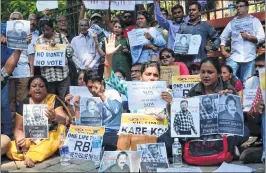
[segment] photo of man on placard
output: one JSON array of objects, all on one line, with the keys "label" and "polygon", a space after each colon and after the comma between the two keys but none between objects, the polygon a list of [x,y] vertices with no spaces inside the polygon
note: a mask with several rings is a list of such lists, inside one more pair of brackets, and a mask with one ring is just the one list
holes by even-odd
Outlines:
[{"label": "photo of man on placard", "polygon": [[9,31],[8,30],[7,36],[15,38],[26,38],[27,36],[27,34],[24,30],[24,23],[20,21],[15,21],[17,22],[14,22],[13,26],[13,30]]},{"label": "photo of man on placard", "polygon": [[200,114],[201,120],[206,119],[218,118],[217,117],[218,113],[215,105],[215,100],[211,97],[213,96],[205,95],[207,96],[203,96],[201,97],[201,101]]},{"label": "photo of man on placard", "polygon": [[163,163],[167,163],[167,159],[164,157],[163,156],[160,151],[159,145],[157,144],[148,144],[148,152],[143,155],[142,158],[142,162],[148,162]]},{"label": "photo of man on placard", "polygon": [[181,35],[179,39],[179,42],[176,43],[174,48],[175,52],[177,52],[187,54],[189,49],[189,40],[187,36],[185,35]]},{"label": "photo of man on placard", "polygon": [[128,161],[128,154],[124,151],[120,152],[117,156],[116,163],[114,164],[109,167],[104,171],[102,172],[127,172],[129,173],[130,171],[130,169],[127,163]]},{"label": "photo of man on placard", "polygon": [[[92,123],[92,124],[94,123],[90,121],[93,120],[98,122],[99,119],[99,123],[101,118],[100,108],[97,106],[99,106],[97,102],[94,98],[90,98],[86,100],[86,104],[83,105],[87,105],[85,107],[85,111],[84,109],[81,113],[81,117],[80,118],[82,125],[83,123],[85,124]],[[97,124],[94,124],[94,126],[97,126]]]},{"label": "photo of man on placard", "polygon": [[218,117],[219,121],[221,119],[226,120],[230,120],[241,121],[241,122],[243,121],[240,115],[237,111],[237,102],[234,98],[234,97],[230,95],[228,96],[227,97],[225,101],[225,110],[219,113]]},{"label": "photo of man on placard", "polygon": [[188,101],[186,100],[182,100],[180,103],[181,111],[180,111],[175,115],[174,122],[174,129],[177,135],[192,135],[192,130],[197,136],[197,132],[193,121],[193,117],[191,113],[188,109]]}]

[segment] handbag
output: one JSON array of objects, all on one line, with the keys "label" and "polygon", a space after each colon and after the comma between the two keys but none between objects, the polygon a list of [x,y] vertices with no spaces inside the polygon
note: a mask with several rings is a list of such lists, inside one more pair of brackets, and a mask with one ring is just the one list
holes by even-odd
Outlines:
[{"label": "handbag", "polygon": [[184,149],[184,159],[187,163],[195,165],[206,166],[216,165],[220,164],[224,162],[231,162],[233,159],[232,149],[234,149],[234,145],[232,140],[228,140],[228,138],[225,134],[224,136],[218,135],[210,135],[208,136],[204,136],[205,139],[198,139],[194,140],[186,141]]},{"label": "handbag", "polygon": [[157,143],[157,137],[153,135],[134,134],[120,134],[117,143],[117,150],[128,151],[136,151],[137,149],[137,144],[155,143]]}]

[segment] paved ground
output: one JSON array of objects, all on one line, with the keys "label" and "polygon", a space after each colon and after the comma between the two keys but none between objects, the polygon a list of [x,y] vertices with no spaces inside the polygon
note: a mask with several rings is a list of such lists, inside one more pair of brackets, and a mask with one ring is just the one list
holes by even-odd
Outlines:
[{"label": "paved ground", "polygon": [[[98,172],[98,168],[91,163],[93,162],[81,160],[73,160],[71,165],[67,166],[61,166],[60,164],[60,160],[59,156],[55,156],[41,163],[36,164],[34,168],[27,168],[24,166],[24,162],[20,161],[4,161],[1,166],[1,170],[7,170],[10,172]],[[261,163],[262,164],[247,164],[245,165],[256,169],[256,172],[265,172],[265,165]],[[217,166],[210,166],[208,167],[200,167],[203,172],[211,172],[217,169],[219,167]],[[237,164],[242,165],[240,161],[235,161],[234,164]],[[185,165],[186,167],[189,165]]]}]

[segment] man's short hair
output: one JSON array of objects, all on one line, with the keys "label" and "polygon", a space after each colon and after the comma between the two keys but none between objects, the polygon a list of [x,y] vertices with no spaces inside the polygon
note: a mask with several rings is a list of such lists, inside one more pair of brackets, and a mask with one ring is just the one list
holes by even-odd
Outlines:
[{"label": "man's short hair", "polygon": [[211,96],[203,96],[202,98],[202,102],[206,99],[208,98],[212,101],[213,100]]},{"label": "man's short hair", "polygon": [[236,105],[236,101],[233,96],[228,96],[226,99],[225,103],[227,106],[230,100],[231,102],[231,100],[235,102]]},{"label": "man's short hair", "polygon": [[128,156],[128,155],[125,151],[121,151],[123,152],[120,152],[117,156],[116,160],[118,160],[121,155],[126,155],[127,158]]},{"label": "man's short hair", "polygon": [[182,38],[186,38],[187,40],[187,36],[186,35],[182,35],[180,38],[181,41]]},{"label": "man's short hair", "polygon": [[199,2],[197,1],[192,1],[189,5],[189,6],[194,5],[196,5],[197,6],[199,11],[201,11],[201,6]]},{"label": "man's short hair", "polygon": [[23,17],[21,13],[16,11],[11,13],[9,18],[11,18],[11,16],[15,15],[13,14],[18,14],[20,17],[22,21],[23,19]]},{"label": "man's short hair", "polygon": [[139,65],[143,65],[140,63],[136,63],[131,66],[133,67]]},{"label": "man's short hair", "polygon": [[153,146],[156,146],[154,147],[158,148],[158,145],[154,144],[149,144],[148,147],[148,149]]},{"label": "man's short hair", "polygon": [[187,103],[188,105],[188,101],[187,100],[183,100],[180,102],[180,106],[182,103]]},{"label": "man's short hair", "polygon": [[183,13],[184,11],[183,6],[182,6],[178,4],[176,4],[176,5],[172,7],[171,11],[173,14],[173,11],[177,9],[181,9]]},{"label": "man's short hair", "polygon": [[241,2],[245,3],[245,6],[249,6],[249,4],[248,0],[237,0],[236,3],[237,4],[239,4]]},{"label": "man's short hair", "polygon": [[124,72],[122,70],[118,69],[113,73],[117,73],[117,72],[121,73],[121,74],[125,79],[126,77],[126,76]]},{"label": "man's short hair", "polygon": [[265,61],[265,53],[262,53],[262,54],[258,56],[255,60],[256,61]]},{"label": "man's short hair", "polygon": [[87,108],[90,102],[94,102],[97,106],[97,102],[92,98],[89,98],[86,102],[86,106]]}]

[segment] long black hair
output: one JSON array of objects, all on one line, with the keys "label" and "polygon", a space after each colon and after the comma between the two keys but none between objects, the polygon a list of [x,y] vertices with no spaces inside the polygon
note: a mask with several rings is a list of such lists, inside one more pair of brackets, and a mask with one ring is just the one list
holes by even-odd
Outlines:
[{"label": "long black hair", "polygon": [[47,79],[40,75],[36,75],[32,77],[31,77],[28,82],[27,89],[30,90],[30,86],[33,81],[33,80],[37,79],[41,79],[43,81],[46,88],[47,90],[48,88],[48,81],[46,80]]}]

